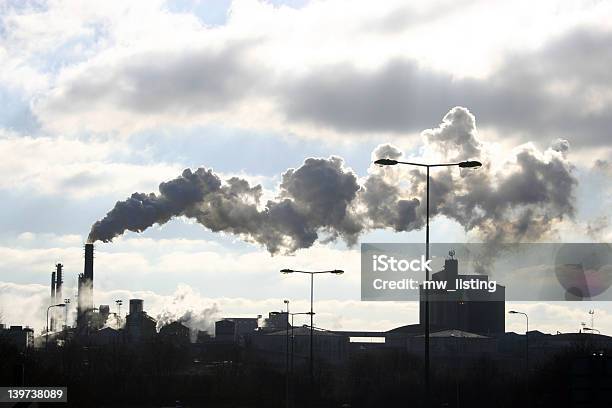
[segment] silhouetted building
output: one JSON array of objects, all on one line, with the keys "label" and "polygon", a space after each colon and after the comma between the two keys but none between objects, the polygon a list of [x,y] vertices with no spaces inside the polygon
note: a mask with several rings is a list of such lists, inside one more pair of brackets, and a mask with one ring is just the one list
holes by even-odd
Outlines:
[{"label": "silhouetted building", "polygon": [[[330,364],[337,364],[346,360],[348,347],[349,337],[342,334],[331,331],[315,329],[313,333],[313,346],[315,359],[316,363],[324,362]],[[286,359],[287,348],[287,329],[272,332],[260,331],[251,337],[251,345],[267,362],[275,364],[280,367],[284,367]],[[309,360],[310,350],[310,326],[293,327],[293,333],[289,329],[290,343],[290,359],[292,354],[295,366],[302,366],[307,364]]]},{"label": "silhouetted building", "polygon": [[264,324],[263,329],[266,330],[276,331],[279,330],[285,330],[289,324],[287,312],[281,312],[270,312],[268,318],[266,318]]},{"label": "silhouetted building", "polygon": [[[455,329],[467,332],[487,335],[505,333],[505,287],[497,284],[494,293],[488,290],[489,279],[487,275],[458,275],[458,261],[452,257],[445,260],[444,269],[431,275],[431,281],[447,281],[446,289],[429,289],[430,327],[432,331],[437,331]],[[420,320],[422,326],[424,322],[424,293],[421,286],[420,297]],[[474,288],[467,289],[456,286],[457,282],[473,282]]]},{"label": "silhouetted building", "polygon": [[14,346],[21,350],[26,348],[33,347],[34,343],[34,334],[33,329],[28,327],[16,326],[10,326],[8,329],[4,324],[0,324],[0,341]]},{"label": "silhouetted building", "polygon": [[99,314],[100,316],[100,320],[105,324],[110,314],[110,306],[108,305],[100,305],[98,309]]},{"label": "silhouetted building", "polygon": [[130,343],[143,342],[149,341],[153,339],[157,333],[156,330],[156,321],[143,310],[143,299],[130,299],[130,314],[126,316],[125,335],[126,341]]},{"label": "silhouetted building", "polygon": [[[474,360],[483,357],[491,357],[495,356],[498,350],[498,345],[497,338],[485,336],[460,330],[452,329],[454,330],[444,330],[430,333],[430,352],[433,357],[439,357],[447,359],[451,359]],[[418,355],[422,353],[424,346],[424,335],[420,335],[408,338],[408,351]]]},{"label": "silhouetted building", "polygon": [[201,343],[210,342],[212,338],[208,332],[203,330],[198,330],[196,338],[196,343]]},{"label": "silhouetted building", "polygon": [[253,334],[258,327],[258,318],[225,318],[215,323],[215,339],[219,341],[226,341],[237,342],[242,341],[248,336]]},{"label": "silhouetted building", "polygon": [[190,329],[180,322],[176,321],[165,325],[160,329],[159,336],[162,341],[169,342],[175,344],[185,344],[190,342]]},{"label": "silhouetted building", "polygon": [[91,344],[103,346],[118,344],[122,343],[122,330],[117,330],[109,327],[105,327],[101,329],[91,333],[89,339]]}]

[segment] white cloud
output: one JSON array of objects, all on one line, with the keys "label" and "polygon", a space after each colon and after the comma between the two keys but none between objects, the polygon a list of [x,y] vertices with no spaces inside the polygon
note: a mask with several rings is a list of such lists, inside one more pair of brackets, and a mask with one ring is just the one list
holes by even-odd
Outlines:
[{"label": "white cloud", "polygon": [[[530,53],[578,26],[599,30],[609,28],[610,3],[542,1],[536,7],[530,2],[416,2],[388,1],[383,5],[369,1],[314,1],[299,9],[250,0],[232,2],[227,25],[207,28],[194,14],[169,12],[163,1],[128,3],[116,1],[75,4],[67,1],[52,1],[42,10],[5,10],[4,19],[8,34],[0,42],[6,66],[11,67],[3,83],[29,85],[34,109],[45,129],[66,132],[88,131],[129,133],[161,126],[191,126],[207,123],[217,123],[235,127],[262,129],[326,139],[330,136],[349,137],[355,129],[338,129],[334,123],[319,123],[294,117],[285,108],[295,96],[285,95],[287,89],[321,75],[325,68],[340,67],[329,80],[336,83],[352,71],[363,75],[366,80],[397,61],[406,61],[439,82],[486,78],[517,52]],[[601,113],[606,97],[604,91],[583,97]],[[371,137],[381,133],[405,133],[410,130],[375,129],[364,133]],[[438,107],[437,117],[450,106]],[[423,84],[427,89],[441,85]],[[373,96],[365,91],[363,99]],[[12,71],[28,72],[20,76]]]},{"label": "white cloud", "polygon": [[182,169],[178,166],[161,163],[149,164],[137,164],[126,161],[121,163],[121,156],[127,156],[132,152],[123,144],[115,140],[105,141],[86,141],[70,138],[63,138],[18,136],[14,134],[0,131],[0,151],[4,157],[0,164],[0,173],[10,176],[0,178],[0,189],[10,190],[15,193],[59,194],[80,199],[111,194],[118,198],[124,197],[137,190],[152,190],[163,180],[173,177]]}]

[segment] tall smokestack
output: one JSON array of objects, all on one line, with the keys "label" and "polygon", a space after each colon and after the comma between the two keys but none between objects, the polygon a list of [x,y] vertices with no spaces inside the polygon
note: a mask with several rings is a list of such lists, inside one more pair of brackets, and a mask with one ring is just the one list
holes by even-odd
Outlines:
[{"label": "tall smokestack", "polygon": [[56,298],[56,272],[54,271],[51,276],[51,302],[54,302]]},{"label": "tall smokestack", "polygon": [[[56,273],[54,270],[51,275],[51,290],[50,305],[54,304],[56,300]],[[55,331],[55,323],[53,315],[51,315],[49,325],[49,330],[51,331]]]},{"label": "tall smokestack", "polygon": [[56,265],[55,280],[55,297],[56,303],[62,303],[63,301],[62,293],[63,275],[63,266],[61,263],[57,263]]},{"label": "tall smokestack", "polygon": [[86,243],[85,246],[85,256],[84,271],[84,275],[85,279],[90,279],[93,283],[93,265],[94,251],[94,247],[93,243]]},{"label": "tall smokestack", "polygon": [[143,300],[141,299],[130,299],[129,305],[130,315],[135,315],[141,313],[143,310]]},{"label": "tall smokestack", "polygon": [[81,333],[85,333],[89,328],[91,324],[91,315],[93,311],[93,269],[94,247],[93,243],[87,243],[85,246],[85,251],[84,272],[78,276],[78,295],[77,318],[77,325]]}]

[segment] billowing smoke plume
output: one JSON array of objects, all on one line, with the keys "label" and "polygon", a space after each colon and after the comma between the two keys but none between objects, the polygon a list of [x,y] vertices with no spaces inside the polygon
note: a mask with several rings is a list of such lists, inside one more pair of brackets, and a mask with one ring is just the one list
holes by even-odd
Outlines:
[{"label": "billowing smoke plume", "polygon": [[156,316],[158,332],[164,325],[177,321],[183,324],[190,329],[190,333],[191,341],[194,343],[197,337],[198,331],[205,331],[210,334],[214,333],[214,322],[219,313],[219,310],[215,304],[212,307],[197,311],[195,310],[187,310],[180,316],[170,311],[166,310]]},{"label": "billowing smoke plume", "polygon": [[[270,253],[289,252],[312,246],[317,240],[324,242],[340,238],[353,245],[361,234],[367,230],[389,228],[399,232],[423,228],[425,212],[425,173],[419,169],[403,166],[383,167],[371,166],[366,177],[361,179],[337,157],[306,159],[301,167],[289,170],[284,173],[275,199],[261,204],[262,188],[235,177],[223,181],[209,169],[185,170],[179,178],[159,184],[159,193],[135,193],[125,201],[120,201],[104,218],[93,225],[89,240],[109,241],[128,230],[140,232],[155,224],[162,224],[176,216],[184,216],[194,219],[212,231],[222,231],[265,246]],[[521,145],[505,155],[495,154],[493,149],[478,138],[474,116],[465,108],[455,107],[445,116],[440,126],[422,133],[424,147],[420,155],[426,161],[456,162],[464,160],[480,160],[484,165],[481,169],[436,168],[432,170],[430,189],[430,213],[432,217],[442,215],[458,222],[468,231],[475,231],[487,242],[514,242],[539,239],[550,235],[555,222],[574,215],[574,191],[577,183],[567,158],[569,142],[557,139],[545,152],[530,144]],[[387,144],[376,147],[371,158],[400,158],[404,156],[400,148]]]},{"label": "billowing smoke plume", "polygon": [[104,324],[103,328],[111,328],[117,330],[123,328],[125,322],[124,321],[121,317],[113,313],[109,314],[105,323]]},{"label": "billowing smoke plume", "polygon": [[160,184],[159,194],[134,193],[128,200],[118,202],[105,218],[93,224],[88,241],[109,241],[127,230],[141,232],[156,223],[160,225],[177,216],[184,216],[194,219],[211,230],[231,233],[264,245],[272,254],[282,250],[290,252],[311,246],[317,239],[321,230],[327,231],[333,239],[340,236],[350,243],[354,243],[363,228],[351,206],[356,200],[360,187],[354,174],[344,167],[341,158],[333,157],[329,159],[307,159],[300,169],[290,169],[283,175],[277,200],[268,202],[261,208],[262,187],[258,185],[252,187],[247,181],[234,177],[224,183],[210,170],[201,168],[193,172],[189,169],[184,170],[180,177]]}]

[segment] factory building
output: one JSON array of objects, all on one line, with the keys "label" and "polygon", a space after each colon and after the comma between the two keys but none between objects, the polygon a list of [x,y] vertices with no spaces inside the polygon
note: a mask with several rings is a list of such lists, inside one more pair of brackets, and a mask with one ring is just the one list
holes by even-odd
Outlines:
[{"label": "factory building", "polygon": [[226,318],[215,323],[215,337],[217,341],[238,342],[243,342],[249,335],[253,334],[258,328],[258,324],[259,318]]},{"label": "factory building", "polygon": [[282,312],[270,312],[268,316],[264,321],[262,329],[265,330],[272,331],[281,330],[285,330],[289,325],[289,321],[287,312],[280,311]]},{"label": "factory building", "polygon": [[0,341],[11,345],[18,348],[20,350],[24,350],[27,348],[33,347],[34,343],[34,330],[28,327],[16,326],[7,327],[3,324],[0,324]]},{"label": "factory building", "polygon": [[125,333],[125,342],[132,343],[147,342],[152,340],[156,335],[156,321],[143,310],[143,299],[130,299],[129,308],[129,313],[126,318]]},{"label": "factory building", "polygon": [[[448,282],[447,289],[429,290],[430,326],[432,331],[455,330],[484,335],[493,335],[505,333],[505,287],[497,284],[495,292],[490,292],[486,289],[488,281],[488,275],[459,275],[458,270],[458,262],[451,250],[449,258],[445,260],[444,270],[432,274],[431,280]],[[420,297],[420,321],[423,328],[425,310],[424,293],[421,286]],[[484,289],[466,289],[456,286],[457,281],[470,282],[475,282],[475,286]]]},{"label": "factory building", "polygon": [[159,336],[162,341],[167,343],[171,343],[177,345],[184,345],[190,343],[190,329],[178,321],[174,321],[161,327],[159,332]]}]

